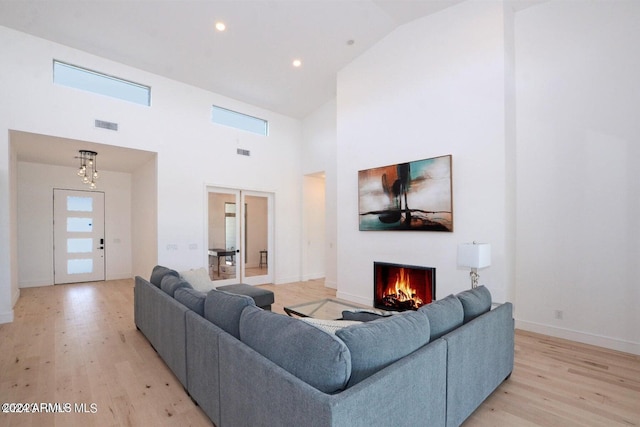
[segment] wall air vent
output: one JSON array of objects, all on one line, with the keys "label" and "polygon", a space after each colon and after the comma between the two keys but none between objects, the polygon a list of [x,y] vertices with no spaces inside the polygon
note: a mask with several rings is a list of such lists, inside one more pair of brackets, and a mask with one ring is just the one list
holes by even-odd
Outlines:
[{"label": "wall air vent", "polygon": [[118,129],[118,124],[116,123],[99,120],[95,119],[95,127],[100,128],[117,131]]},{"label": "wall air vent", "polygon": [[246,156],[250,156],[250,151],[245,149],[242,149],[238,148],[237,150],[237,154],[240,155]]}]

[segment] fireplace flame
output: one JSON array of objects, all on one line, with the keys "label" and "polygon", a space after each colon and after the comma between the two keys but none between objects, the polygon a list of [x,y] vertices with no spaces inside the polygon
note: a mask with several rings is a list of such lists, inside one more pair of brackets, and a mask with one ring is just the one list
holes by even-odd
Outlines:
[{"label": "fireplace flame", "polygon": [[418,297],[417,290],[411,287],[409,275],[406,274],[405,268],[401,268],[396,276],[396,281],[388,287],[383,294],[383,298],[388,299],[392,299],[398,302],[410,302],[411,307],[416,309],[422,305],[423,303],[422,299]]}]

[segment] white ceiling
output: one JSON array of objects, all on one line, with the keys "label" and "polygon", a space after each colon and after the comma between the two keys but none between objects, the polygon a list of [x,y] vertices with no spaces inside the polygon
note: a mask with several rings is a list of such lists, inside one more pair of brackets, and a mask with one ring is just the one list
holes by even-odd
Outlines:
[{"label": "white ceiling", "polygon": [[[457,4],[465,0],[156,0],[0,0],[0,25],[24,32],[267,109],[296,118],[303,118],[335,96],[337,72],[400,25]],[[11,141],[21,161],[76,166],[74,156],[80,148],[98,151],[103,169],[129,172],[138,164],[148,161],[153,153],[13,131]],[[548,0],[507,0],[517,10]],[[215,21],[226,22],[227,30],[221,34],[214,29]],[[291,64],[296,57],[303,61],[302,67],[294,68]]]},{"label": "white ceiling", "polygon": [[[208,0],[0,0],[0,25],[24,32],[277,112],[301,119],[335,96],[336,75],[339,70],[378,41],[402,24],[453,5],[464,0]],[[215,31],[214,24],[219,20],[226,22],[227,30],[222,33]],[[302,59],[303,67],[295,68],[291,65],[294,58]]]}]

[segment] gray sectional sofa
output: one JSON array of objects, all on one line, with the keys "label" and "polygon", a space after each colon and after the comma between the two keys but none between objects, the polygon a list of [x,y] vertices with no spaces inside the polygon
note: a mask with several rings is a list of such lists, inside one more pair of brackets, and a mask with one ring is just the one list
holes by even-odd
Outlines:
[{"label": "gray sectional sofa", "polygon": [[378,318],[375,314],[356,311],[342,314],[352,322],[333,323],[293,318],[261,309],[251,297],[217,290],[204,293],[193,290],[172,269],[156,266],[149,281],[140,277],[135,278],[134,303],[135,323],[192,397],[217,427],[269,426],[459,426],[510,374],[513,368],[514,328],[511,303],[492,306],[490,293],[483,287],[449,296],[414,311]]}]

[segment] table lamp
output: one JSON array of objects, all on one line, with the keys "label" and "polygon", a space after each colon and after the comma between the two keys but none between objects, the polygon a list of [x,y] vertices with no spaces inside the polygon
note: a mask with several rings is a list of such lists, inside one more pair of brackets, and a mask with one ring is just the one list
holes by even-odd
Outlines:
[{"label": "table lamp", "polygon": [[490,244],[484,243],[478,243],[474,241],[473,243],[467,243],[458,245],[457,262],[459,267],[465,267],[471,269],[470,275],[471,279],[471,288],[476,288],[478,284],[479,275],[477,272],[478,269],[489,267],[491,264],[491,248]]}]

